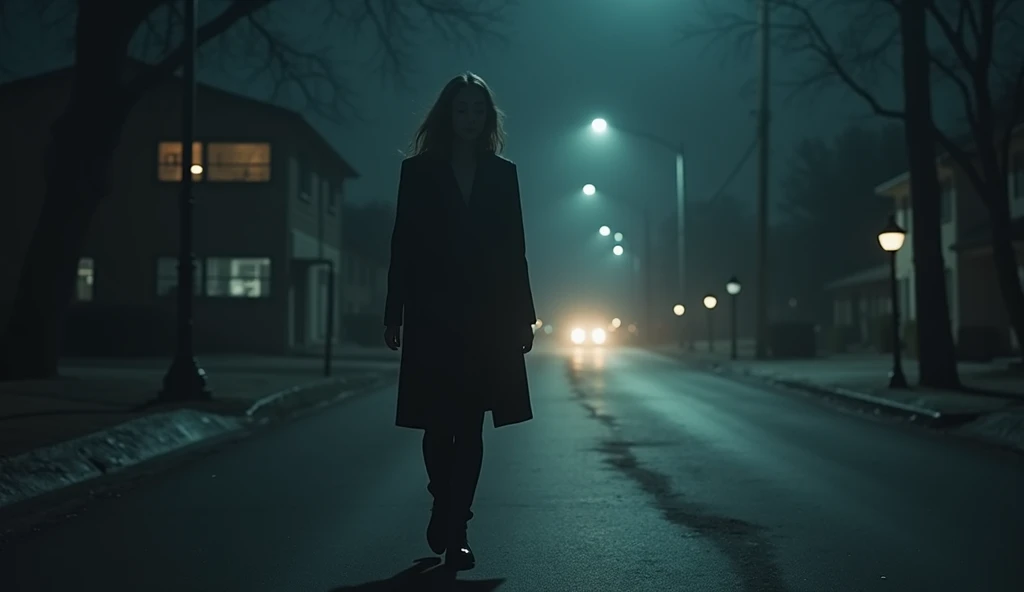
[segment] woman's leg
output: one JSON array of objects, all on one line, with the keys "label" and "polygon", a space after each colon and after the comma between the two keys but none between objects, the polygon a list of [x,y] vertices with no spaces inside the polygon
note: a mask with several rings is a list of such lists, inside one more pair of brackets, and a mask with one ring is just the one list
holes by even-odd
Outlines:
[{"label": "woman's leg", "polygon": [[482,436],[484,416],[484,411],[475,409],[466,409],[456,414],[454,426],[454,457],[451,495],[452,527],[456,534],[464,535],[467,522],[473,517],[472,506],[481,471],[483,454],[483,440]]},{"label": "woman's leg", "polygon": [[454,455],[454,432],[447,426],[438,426],[424,430],[422,445],[424,460],[428,478],[428,490],[433,497],[432,515],[427,528],[427,538],[430,548],[437,554],[443,553],[447,547],[448,527],[450,520],[449,503],[450,499],[452,466]]},{"label": "woman's leg", "polygon": [[424,430],[422,445],[423,456],[428,478],[428,490],[434,498],[435,508],[442,507],[447,507],[448,499],[451,488],[451,468],[454,455],[454,431],[448,426],[438,426]]}]

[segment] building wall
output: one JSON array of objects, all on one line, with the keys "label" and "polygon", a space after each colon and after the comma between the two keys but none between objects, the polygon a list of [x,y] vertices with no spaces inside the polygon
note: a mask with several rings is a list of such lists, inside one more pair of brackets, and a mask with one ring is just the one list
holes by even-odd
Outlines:
[{"label": "building wall", "polygon": [[[908,232],[903,246],[897,253],[897,275],[901,312],[905,320],[909,321],[917,319],[916,302],[916,282],[914,277],[913,256],[914,227],[910,205],[909,186],[905,185],[897,190],[896,205],[896,215],[897,223]],[[956,243],[960,226],[957,205],[961,194],[957,189],[957,185],[948,174],[944,174],[940,181],[952,183],[946,190],[949,203],[948,214],[941,226],[940,235],[940,247],[947,276],[946,287],[950,305],[951,326],[955,332],[959,325],[957,280],[958,262],[952,251],[952,247]]]},{"label": "building wall", "polygon": [[[270,145],[269,181],[216,182],[199,179],[194,185],[194,249],[201,266],[196,286],[201,287],[212,271],[201,268],[207,258],[267,260],[256,267],[269,270],[269,277],[245,288],[238,280],[212,276],[208,281],[247,290],[247,296],[199,297],[194,302],[196,332],[223,341],[233,340],[264,350],[282,350],[292,342],[294,313],[291,307],[291,258],[330,258],[340,266],[342,175],[336,156],[325,144],[296,128],[296,117],[266,105],[200,87],[197,97],[196,137],[205,152],[209,142],[256,142]],[[160,180],[159,142],[180,143],[180,92],[174,80],[147,94],[132,111],[114,156],[112,193],[98,208],[85,244],[76,295],[100,305],[149,306],[173,318],[175,300],[166,283],[176,284],[175,261],[177,254],[180,183]],[[44,193],[43,156],[53,121],[63,112],[70,87],[68,76],[51,76],[0,95],[0,173],[5,177],[8,215],[0,217],[0,247],[6,251],[0,266],[0,286],[16,286],[21,262],[35,226]],[[307,335],[323,340],[326,291],[315,272],[308,275]],[[0,290],[0,321],[6,322],[14,289]],[[297,189],[304,185],[311,189],[304,197]]]}]

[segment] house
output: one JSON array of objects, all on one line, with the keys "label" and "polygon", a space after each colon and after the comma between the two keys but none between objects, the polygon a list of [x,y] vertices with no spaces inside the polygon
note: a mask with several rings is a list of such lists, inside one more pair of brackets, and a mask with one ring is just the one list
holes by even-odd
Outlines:
[{"label": "house", "polygon": [[[199,85],[197,96],[194,187],[194,250],[198,259],[194,306],[196,350],[242,351],[280,353],[325,342],[328,299],[328,262],[341,271],[341,217],[345,183],[359,176],[330,143],[296,112],[205,85]],[[67,329],[68,348],[78,354],[98,350],[172,352],[177,278],[178,220],[182,149],[180,138],[181,87],[176,77],[149,91],[131,113],[115,154],[112,190],[93,218],[78,271],[78,283]],[[61,113],[69,95],[71,70],[60,70],[0,86],[0,172],[5,180],[5,194],[18,206],[0,221],[0,238],[6,256],[0,266],[0,322],[6,322],[24,254],[32,234],[44,191],[43,155],[54,119]],[[335,290],[336,306],[341,307],[342,290]]]},{"label": "house", "polygon": [[345,340],[378,345],[382,328],[384,304],[386,296],[391,233],[394,213],[388,208],[376,206],[345,206],[342,229],[342,310],[343,332]]},{"label": "house", "polygon": [[[937,162],[940,182],[941,244],[946,273],[945,277],[953,333],[961,357],[982,358],[1009,354],[1020,349],[1010,325],[997,283],[993,262],[987,209],[976,194],[965,173],[948,155],[942,155]],[[838,280],[827,287],[833,294],[834,310],[833,324],[839,327],[857,327],[856,336],[864,337],[864,327],[872,323],[871,318],[891,315],[891,298],[889,292],[888,265],[884,265],[854,276]],[[896,220],[908,233],[903,246],[896,254],[897,277],[900,311],[906,327],[916,321],[915,284],[913,273],[913,227],[910,203],[910,185],[909,172],[878,185],[875,194],[892,201]],[[1018,128],[1012,143],[1010,155],[1009,195],[1012,224],[1019,267],[1018,274],[1024,286],[1024,128]]]}]

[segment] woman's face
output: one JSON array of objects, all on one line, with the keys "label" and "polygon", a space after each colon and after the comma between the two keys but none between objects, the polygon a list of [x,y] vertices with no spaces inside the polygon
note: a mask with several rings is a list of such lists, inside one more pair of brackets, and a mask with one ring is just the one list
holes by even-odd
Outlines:
[{"label": "woman's face", "polygon": [[452,118],[455,136],[460,139],[469,142],[474,142],[478,140],[483,132],[486,123],[488,107],[484,91],[475,85],[471,85],[462,89],[457,93],[453,102],[453,109]]}]

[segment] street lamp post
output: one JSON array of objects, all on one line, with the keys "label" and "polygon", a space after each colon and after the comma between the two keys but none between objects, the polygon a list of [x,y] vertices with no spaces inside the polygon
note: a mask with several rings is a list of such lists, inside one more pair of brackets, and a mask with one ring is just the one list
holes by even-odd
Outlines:
[{"label": "street lamp post", "polygon": [[734,275],[726,284],[726,289],[731,298],[731,359],[736,361],[738,357],[737,334],[737,304],[738,296],[741,290],[741,284]]},{"label": "street lamp post", "polygon": [[193,304],[196,263],[193,249],[193,151],[196,90],[196,24],[197,0],[185,0],[184,15],[183,49],[186,55],[182,79],[182,109],[181,116],[182,174],[179,201],[179,242],[177,296],[177,339],[175,356],[164,378],[160,399],[174,401],[210,399],[211,394],[207,386],[205,371],[197,365],[194,355],[193,330]]},{"label": "street lamp post", "polygon": [[703,298],[703,303],[708,312],[708,351],[712,354],[714,351],[714,342],[713,319],[713,310],[716,308],[718,301],[714,295],[708,294]]},{"label": "street lamp post", "polygon": [[904,389],[908,387],[902,366],[902,341],[900,337],[900,313],[896,267],[896,256],[905,241],[906,233],[897,223],[894,216],[890,216],[888,223],[878,235],[878,241],[882,249],[890,254],[890,291],[892,303],[892,320],[893,366],[890,378],[890,388],[899,389]]},{"label": "street lamp post", "polygon": [[685,306],[681,303],[674,305],[673,310],[674,315],[679,318],[680,322],[678,324],[677,329],[677,339],[680,347],[682,348],[684,343],[683,331],[682,322],[682,318],[685,313]]},{"label": "street lamp post", "polygon": [[[646,140],[669,150],[675,155],[676,175],[676,212],[677,222],[676,235],[677,257],[677,285],[678,297],[686,302],[686,246],[685,242],[686,232],[686,193],[685,152],[681,144],[673,143],[653,134],[616,126],[617,130],[632,136]],[[608,122],[602,118],[596,118],[591,123],[591,128],[596,133],[605,133],[608,128]]]}]

